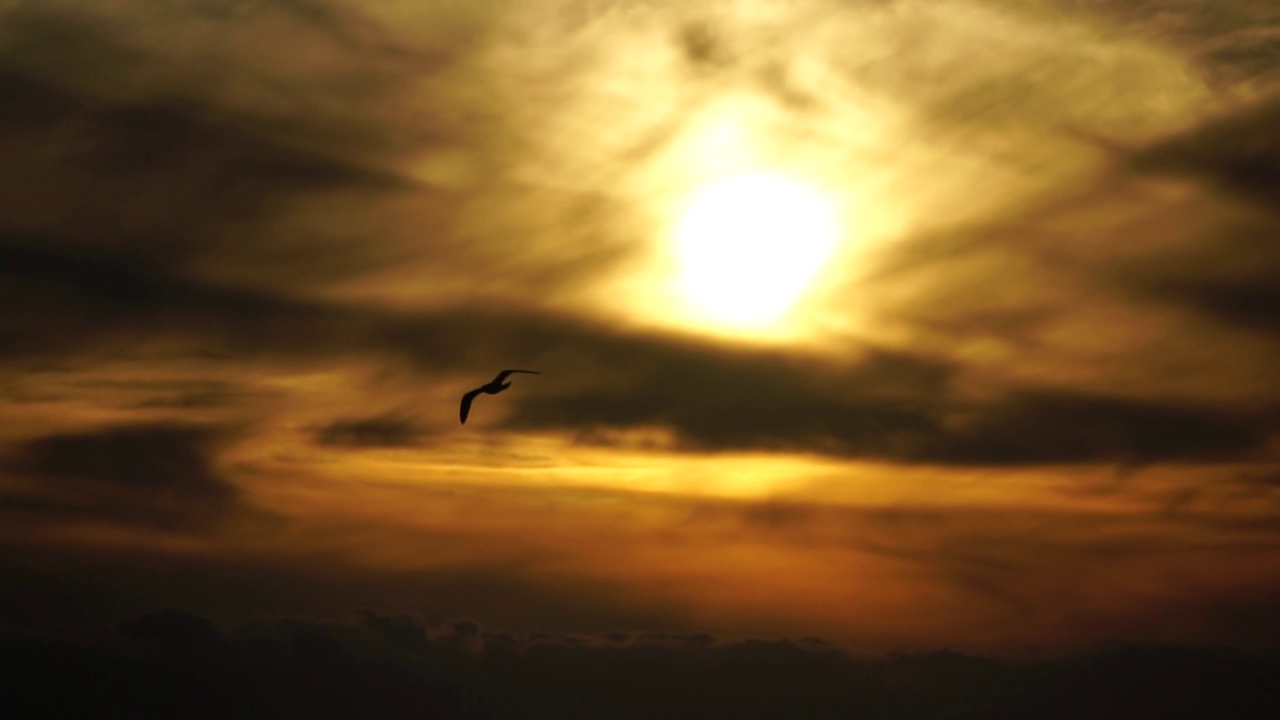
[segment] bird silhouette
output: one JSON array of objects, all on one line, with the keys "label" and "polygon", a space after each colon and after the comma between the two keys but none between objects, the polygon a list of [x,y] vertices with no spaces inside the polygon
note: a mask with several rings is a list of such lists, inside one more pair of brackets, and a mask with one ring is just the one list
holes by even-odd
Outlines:
[{"label": "bird silhouette", "polygon": [[462,396],[460,408],[460,422],[465,425],[473,401],[480,394],[496,394],[512,386],[510,382],[504,382],[512,373],[542,374],[538,371],[515,369],[504,369],[492,381],[466,393]]}]

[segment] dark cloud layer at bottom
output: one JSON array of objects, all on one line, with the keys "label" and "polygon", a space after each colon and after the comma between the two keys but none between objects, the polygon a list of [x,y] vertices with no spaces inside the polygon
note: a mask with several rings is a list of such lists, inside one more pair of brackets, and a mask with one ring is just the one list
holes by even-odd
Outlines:
[{"label": "dark cloud layer at bottom", "polygon": [[[397,573],[359,566],[324,554],[278,557],[203,557],[100,547],[88,550],[0,540],[0,628],[32,633],[94,633],[125,617],[159,606],[183,607],[208,616],[223,624],[245,623],[264,616],[284,615],[309,618],[339,618],[364,605],[413,611],[436,623],[464,613],[500,620],[509,627],[542,629],[553,632],[605,632],[611,629],[640,627],[674,632],[691,630],[689,623],[671,608],[586,579],[571,581],[521,572],[519,568],[480,564]],[[0,513],[0,528],[21,527],[15,519]]]},{"label": "dark cloud layer at bottom", "polygon": [[1250,654],[1202,648],[1118,645],[1068,657],[1018,661],[999,661],[945,652],[862,660],[835,650],[818,640],[720,641],[705,635],[613,635],[594,637],[489,633],[469,621],[430,631],[412,618],[366,613],[363,625],[273,621],[223,634],[205,619],[176,610],[164,610],[124,621],[115,633],[91,641],[69,642],[17,636],[0,637],[0,668],[13,685],[4,704],[25,718],[119,715],[131,717],[484,718],[930,718],[953,717],[1020,718],[1272,718],[1280,708],[1280,691],[1274,683],[1280,660],[1275,654]]}]

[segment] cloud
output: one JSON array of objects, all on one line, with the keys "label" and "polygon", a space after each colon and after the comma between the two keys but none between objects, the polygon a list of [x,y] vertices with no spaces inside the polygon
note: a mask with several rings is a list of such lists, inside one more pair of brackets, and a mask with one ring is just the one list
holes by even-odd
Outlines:
[{"label": "cloud", "polygon": [[200,628],[201,651],[150,653],[116,637],[74,642],[3,636],[0,649],[6,659],[25,658],[16,667],[14,705],[40,707],[66,717],[106,705],[133,715],[189,712],[193,706],[220,715],[260,717],[322,713],[330,716],[471,718],[596,717],[624,708],[630,718],[673,718],[785,716],[799,718],[850,716],[873,718],[931,717],[939,713],[969,713],[1014,718],[1042,717],[1046,706],[1074,716],[1125,717],[1154,708],[1169,718],[1216,716],[1242,706],[1264,715],[1280,705],[1274,684],[1266,681],[1276,670],[1273,656],[1200,647],[1121,645],[1060,657],[997,659],[944,652],[858,658],[815,642],[715,639],[689,643],[674,635],[665,642],[625,642],[544,634],[536,643],[518,635],[489,633],[483,653],[469,657],[447,643],[432,643],[421,624],[412,633],[420,640],[407,647],[385,632],[387,619],[368,612],[364,626],[330,622],[270,621],[235,630],[211,643],[206,619],[171,610],[131,619],[121,626],[125,637],[136,637],[139,627],[166,627],[165,638]]},{"label": "cloud", "polygon": [[316,433],[316,441],[322,445],[363,448],[386,447],[411,447],[419,444],[426,432],[413,418],[392,413],[364,418],[337,420],[322,427]]},{"label": "cloud", "polygon": [[1280,328],[1271,309],[1280,301],[1280,249],[1272,240],[1280,229],[1280,144],[1272,130],[1280,120],[1280,103],[1273,99],[1236,109],[1199,126],[1132,153],[1126,158],[1130,169],[1141,176],[1170,177],[1196,184],[1211,200],[1205,203],[1212,219],[1205,227],[1204,210],[1188,218],[1195,228],[1189,242],[1169,248],[1159,256],[1123,263],[1114,268],[1116,278],[1129,284],[1136,295],[1190,309],[1223,325],[1259,334],[1273,341],[1280,338]]},{"label": "cloud", "polygon": [[520,401],[506,426],[516,429],[565,428],[578,430],[589,441],[597,430],[657,427],[673,430],[679,445],[696,450],[767,449],[816,452],[849,457],[963,465],[998,465],[1227,459],[1245,457],[1264,448],[1272,427],[1269,420],[1236,413],[1228,408],[1132,400],[1066,391],[1012,388],[991,397],[966,399],[962,385],[948,381],[956,370],[941,362],[880,352],[845,370],[814,367],[807,374],[761,357],[673,357],[605,387],[594,387],[576,394],[542,395]]},{"label": "cloud", "polygon": [[[77,353],[123,339],[153,338],[179,342],[184,339],[198,341],[194,352],[224,352],[238,349],[287,351],[301,355],[323,348],[349,345],[342,310],[325,304],[297,302],[279,294],[196,280],[115,254],[91,250],[58,248],[33,237],[0,244],[1,293],[6,304],[19,310],[6,316],[3,350],[10,354],[44,356]],[[200,340],[215,342],[200,347]]]},{"label": "cloud", "polygon": [[226,640],[208,619],[172,608],[168,608],[124,620],[117,626],[118,631],[123,637],[150,643],[170,653],[188,653],[212,650]]},{"label": "cloud", "polygon": [[1219,189],[1256,202],[1274,211],[1280,212],[1280,141],[1272,131],[1280,119],[1280,99],[1269,99],[1231,112],[1134,154],[1130,161],[1138,171],[1188,176],[1204,181]]},{"label": "cloud", "polygon": [[393,647],[413,654],[424,655],[433,649],[432,640],[428,639],[424,625],[420,620],[406,614],[390,615],[383,615],[366,609],[361,611],[365,621],[365,627],[370,631],[378,634]]},{"label": "cloud", "polygon": [[[511,508],[472,493],[408,493],[380,511],[348,496],[345,510],[333,513],[336,485],[306,481],[324,502],[307,504],[292,496],[264,507],[247,493],[235,515],[220,517],[215,532],[194,533],[190,522],[183,524],[134,511],[98,505],[77,515],[67,499],[53,509],[58,515],[19,515],[15,508],[2,508],[0,574],[7,582],[0,596],[0,626],[26,632],[94,631],[126,617],[165,607],[181,608],[213,618],[216,623],[248,624],[269,614],[309,620],[343,617],[362,607],[420,616],[437,625],[465,616],[490,619],[506,628],[539,628],[549,632],[595,632],[630,626],[675,631],[689,630],[689,618],[670,601],[625,589],[592,574],[570,574],[540,565],[552,553],[541,539],[473,531],[490,518],[477,514],[480,507],[501,515]],[[84,517],[115,522],[100,532],[70,524],[69,532],[58,533],[62,523]],[[352,519],[355,505],[384,514],[380,522]],[[433,520],[441,508],[463,522],[458,526]],[[545,506],[545,498],[534,493],[529,500]],[[404,524],[405,511],[418,520]]]},{"label": "cloud", "polygon": [[302,197],[339,192],[389,193],[404,184],[392,175],[276,141],[255,128],[252,119],[225,117],[221,109],[170,99],[103,100],[80,95],[38,79],[0,72],[0,88],[10,104],[0,115],[0,131],[12,160],[0,178],[15,189],[3,199],[5,222],[0,232],[7,236],[38,235],[43,246],[95,253],[111,247],[142,266],[192,268],[220,256],[254,258],[254,243],[271,243],[265,234],[283,206]]},{"label": "cloud", "polygon": [[1272,309],[1280,305],[1280,266],[1256,273],[1253,278],[1208,278],[1169,280],[1155,284],[1153,291],[1173,301],[1186,304],[1223,321],[1275,337],[1280,337],[1280,323]]},{"label": "cloud", "polygon": [[10,473],[36,482],[3,499],[4,506],[18,510],[41,510],[71,517],[83,516],[176,529],[203,528],[224,517],[238,504],[239,490],[214,467],[213,455],[224,434],[223,429],[181,424],[161,424],[110,426],[83,432],[52,435],[29,440],[18,446],[3,466]]}]

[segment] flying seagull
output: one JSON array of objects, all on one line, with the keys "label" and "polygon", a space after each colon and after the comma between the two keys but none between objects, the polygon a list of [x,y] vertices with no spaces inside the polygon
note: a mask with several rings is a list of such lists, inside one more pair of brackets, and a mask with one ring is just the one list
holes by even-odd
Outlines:
[{"label": "flying seagull", "polygon": [[496,394],[510,387],[511,382],[504,382],[508,376],[514,373],[541,374],[537,371],[514,369],[501,370],[492,381],[466,393],[462,397],[460,408],[460,417],[461,423],[465,424],[473,401],[480,394]]}]

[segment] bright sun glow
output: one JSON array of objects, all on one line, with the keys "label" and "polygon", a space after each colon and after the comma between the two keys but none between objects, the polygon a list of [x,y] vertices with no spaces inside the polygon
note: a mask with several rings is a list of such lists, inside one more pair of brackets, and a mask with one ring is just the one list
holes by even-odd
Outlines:
[{"label": "bright sun glow", "polygon": [[739,329],[767,327],[780,321],[798,302],[836,250],[839,237],[837,214],[830,199],[817,188],[786,176],[764,172],[736,175],[702,186],[693,193],[674,229],[673,240],[677,263],[677,291],[690,310],[708,322]]}]

